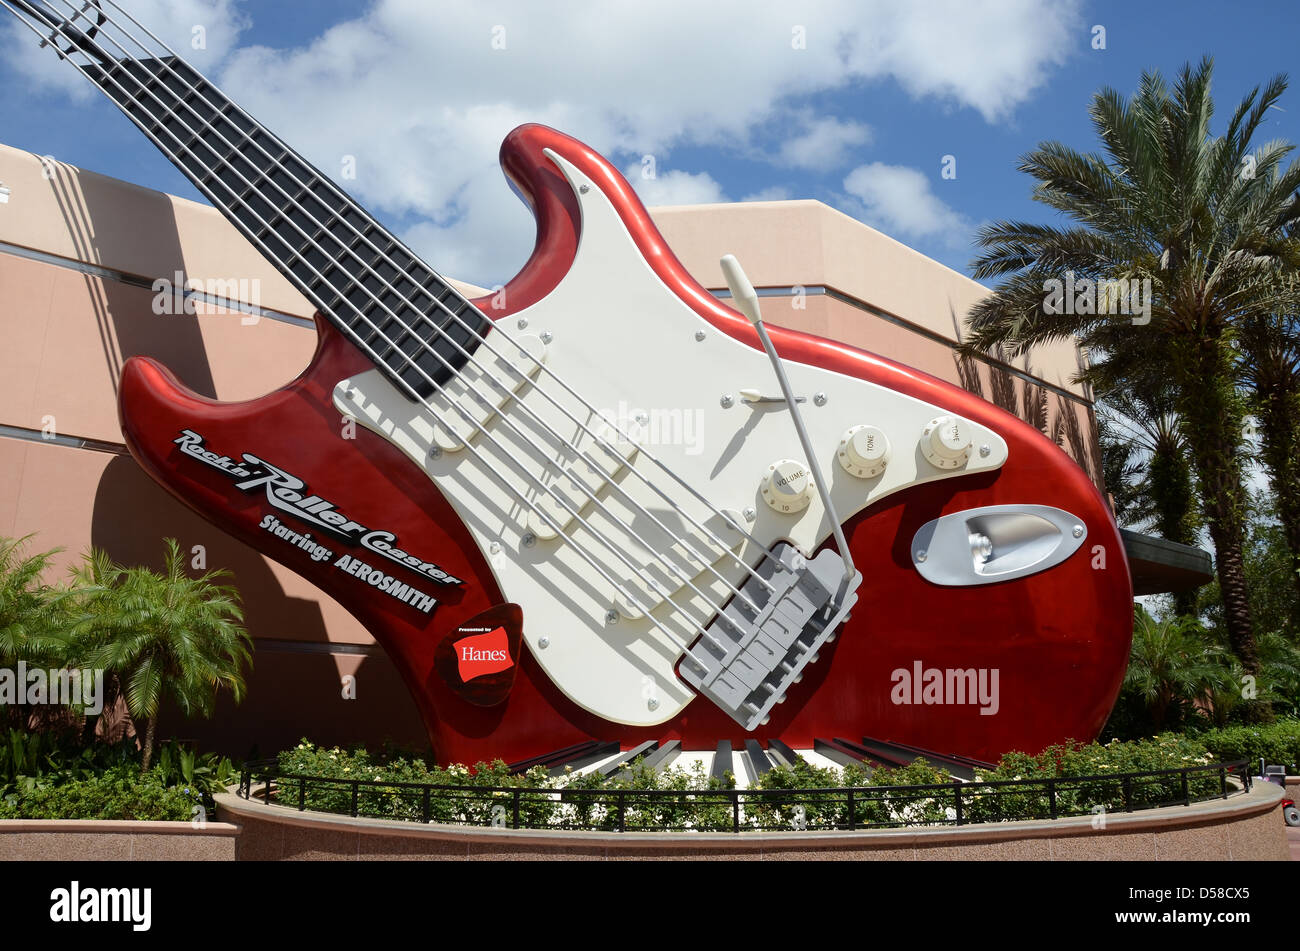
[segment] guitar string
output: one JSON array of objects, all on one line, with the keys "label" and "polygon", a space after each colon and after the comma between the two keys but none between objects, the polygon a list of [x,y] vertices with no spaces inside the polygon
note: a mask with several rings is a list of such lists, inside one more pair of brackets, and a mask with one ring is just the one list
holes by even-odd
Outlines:
[{"label": "guitar string", "polygon": [[[584,492],[595,506],[603,511],[611,519],[616,522],[654,558],[667,567],[671,573],[675,574],[684,586],[688,587],[703,599],[706,605],[710,606],[711,614],[718,613],[721,609],[718,605],[714,604],[709,597],[694,584],[693,579],[694,575],[688,575],[683,571],[666,555],[659,552],[636,532],[633,528],[603,505],[596,496],[594,491],[589,488],[570,470],[561,468],[559,464],[552,461],[544,449],[520,430],[504,413],[501,419],[516,435],[525,440],[543,462],[558,470],[560,474],[567,477]],[[702,570],[708,570],[714,575],[742,601],[746,604],[757,614],[761,610],[752,600],[736,587],[724,576],[714,568],[712,562],[718,559],[709,559],[698,552],[683,539],[679,539],[680,544],[704,565],[704,569],[696,570],[695,575],[700,574]],[[676,537],[671,529],[664,525],[662,521],[633,498],[620,486],[613,482],[613,473],[604,473],[602,468],[602,473],[611,484],[647,517],[653,521],[658,527],[671,537]],[[453,339],[452,342],[482,371],[484,376],[500,389],[502,394],[507,399],[513,398],[511,391],[484,366],[473,359],[471,355]],[[516,402],[541,426],[546,428],[557,442],[563,447],[567,447],[568,443],[563,437],[550,427],[528,407],[523,404],[522,398],[516,398]],[[130,77],[173,118],[181,119],[173,110],[146,85],[134,77]],[[235,145],[212,126],[211,122],[204,119],[191,107],[190,112],[205,125],[220,137],[225,144],[233,149]],[[288,222],[310,243],[323,253],[325,249],[292,220]],[[470,383],[464,381],[473,396],[478,399],[480,403],[486,404],[491,403]],[[669,592],[665,591],[652,579],[647,579],[661,596],[671,604],[671,597]],[[302,213],[323,232],[327,230],[324,225],[304,209]],[[264,174],[260,176],[268,181],[288,199],[292,201],[288,192]],[[385,307],[393,318],[410,333],[415,333],[397,314]],[[130,53],[119,44],[111,35],[106,33],[105,37],[111,41],[124,55],[131,57]],[[250,188],[256,188],[238,169],[232,167],[232,171]],[[455,369],[438,351],[432,351],[437,358],[454,373]],[[199,90],[182,77],[175,77],[192,92],[198,94]],[[599,469],[588,455],[578,450],[579,454],[594,469]],[[634,566],[626,559],[622,559],[630,566],[634,567],[634,571],[639,574],[645,570],[640,566]],[[224,182],[217,178],[222,187],[234,194],[234,189]],[[312,268],[313,272],[326,284],[333,287],[316,269]],[[524,374],[516,372],[525,386],[528,382]],[[179,136],[167,129],[167,134],[179,142]],[[215,174],[205,163],[199,162],[203,167],[216,178]],[[213,114],[218,114],[218,110],[212,107],[212,104],[204,99],[206,105],[212,108]],[[127,90],[120,83],[115,80],[115,84],[126,94]],[[264,226],[271,227],[259,214],[258,219]],[[162,64],[175,76],[177,75],[166,64]],[[420,373],[422,368],[417,365],[412,366]],[[181,151],[192,151],[181,145]],[[241,200],[241,204],[251,208],[248,203]],[[381,277],[368,267],[376,278]],[[138,106],[138,97],[132,97]],[[734,525],[734,520],[726,519],[729,523]],[[598,535],[595,531],[588,526],[589,531]],[[558,498],[553,491],[549,495]],[[606,547],[611,547],[610,543],[606,542]],[[294,176],[289,175],[299,184]],[[391,346],[394,342],[389,340]],[[427,375],[422,373],[425,377],[429,379]],[[448,398],[449,403],[453,401]]]},{"label": "guitar string", "polygon": [[[775,593],[774,587],[733,551],[733,547],[720,539],[710,529],[677,503],[636,468],[635,462],[627,462],[625,466],[682,516],[697,528],[715,544],[720,554],[709,557],[696,550],[692,542],[697,540],[682,537],[667,526],[653,513],[647,509],[620,484],[615,479],[618,470],[617,466],[613,466],[611,471],[606,471],[604,466],[559,433],[528,406],[522,395],[515,398],[517,405],[529,415],[538,425],[546,430],[561,448],[575,452],[594,472],[599,472],[610,487],[671,538],[675,539],[685,551],[699,561],[700,568],[686,561],[687,565],[696,569],[695,574],[687,578],[669,558],[637,535],[633,529],[606,508],[605,513],[619,524],[649,552],[653,559],[665,565],[687,585],[701,595],[690,579],[706,571],[715,577],[739,599],[757,613],[761,610],[745,593],[714,567],[719,560],[726,558],[736,561],[751,578],[771,593]],[[384,285],[394,292],[411,310],[415,317],[432,327],[438,333],[442,335],[461,353],[466,357],[468,362],[479,368],[488,381],[499,388],[507,399],[512,398],[510,390],[453,337],[448,334],[415,306],[413,302],[375,271],[373,266],[356,254],[354,249],[346,245],[317,218],[300,205],[297,209],[329,239],[338,243],[345,253],[351,256]],[[235,131],[241,135],[286,175],[294,185],[301,186],[304,191],[329,211],[340,221],[348,226],[356,236],[362,238],[381,258],[388,253],[382,251],[363,233],[340,216],[338,212],[328,208],[310,188],[304,185],[298,176],[288,170],[281,161],[273,156],[258,142],[237,127]],[[407,281],[430,297],[464,328],[487,346],[488,350],[500,357],[506,359],[487,339],[480,335],[455,311],[450,310],[446,305],[424,288],[403,268],[399,268],[390,259],[389,264],[399,274],[406,277]],[[177,74],[166,62],[156,61],[210,109],[214,116],[225,118],[223,110],[214,106],[201,91],[186,78]],[[606,440],[574,415],[539,386],[533,385],[535,389],[566,416],[607,447],[616,452]],[[740,535],[753,541],[765,557],[773,557],[760,542],[738,525],[737,520],[718,510],[705,500],[707,505]],[[225,144],[233,149],[235,145],[224,135],[213,127],[212,122],[199,114],[186,100],[188,96],[181,100],[181,104],[202,124],[213,131]],[[264,179],[292,203],[294,199],[264,170],[258,169],[250,164],[256,177]],[[380,300],[375,300],[416,340],[423,344],[428,343],[414,333],[413,329]],[[565,469],[560,472],[569,478],[600,507],[605,508],[589,489],[575,478],[572,472]],[[147,86],[135,80],[156,101],[165,108],[170,115],[179,119],[174,110],[167,107]],[[304,229],[286,217],[287,222],[323,252],[321,245],[309,237]],[[440,353],[425,346],[426,352],[430,352],[455,374],[456,370]],[[505,368],[519,377],[522,384],[527,382],[526,377],[508,362]],[[148,54],[154,56],[142,43],[123,30],[124,35]],[[404,362],[419,372],[411,358],[402,352],[400,347],[396,347]],[[133,56],[110,35],[105,34],[128,58]],[[257,188],[236,169],[232,168],[233,172],[251,188]],[[539,453],[543,463],[559,469],[546,455]],[[378,296],[361,285],[359,289],[374,299]],[[476,390],[473,394],[480,402],[488,403]],[[539,363],[526,349],[522,355]],[[233,194],[234,190],[218,179],[219,183]],[[248,117],[252,123],[265,131],[255,119]],[[259,220],[271,231],[271,226],[259,216]],[[192,153],[185,145],[180,145],[181,151]],[[179,141],[179,137],[168,130],[168,134]],[[129,14],[122,11],[125,16],[138,24]],[[507,424],[514,430],[513,422],[506,419]],[[161,46],[166,46],[156,37],[152,37]],[[340,299],[350,304],[346,297],[339,295]],[[322,309],[331,310],[321,301]],[[292,153],[291,149],[286,146],[286,153]],[[349,204],[353,204],[350,199],[343,196]],[[114,3],[110,3],[117,9],[122,9]],[[177,94],[168,87],[167,92]],[[322,278],[323,283],[334,286]],[[109,21],[121,29],[115,21]],[[147,27],[140,26],[148,34]],[[463,305],[470,306],[467,301],[463,301]],[[509,340],[509,334],[501,334]],[[638,451],[644,451],[643,447],[638,447]],[[231,102],[232,106],[238,109],[237,105]],[[467,388],[473,387],[468,382]]]},{"label": "guitar string", "polygon": [[[518,499],[524,506],[533,510],[561,538],[568,542],[573,549],[589,563],[614,590],[619,592],[665,635],[674,646],[684,653],[685,658],[698,666],[703,666],[688,651],[688,646],[694,639],[698,635],[709,641],[720,650],[726,649],[704,629],[703,624],[695,623],[687,612],[683,610],[673,599],[671,595],[665,596],[663,603],[669,605],[689,622],[694,631],[690,639],[683,643],[680,636],[667,629],[659,619],[654,616],[648,608],[621,583],[611,578],[608,574],[585,549],[563,531],[549,516],[506,480],[498,475],[492,467],[484,465],[485,468],[497,475],[502,485]],[[555,498],[581,524],[596,538],[603,541],[612,552],[635,571],[640,570],[640,566],[633,564],[598,532],[597,532],[560,497]],[[456,402],[449,399],[450,403],[464,415],[469,422],[482,432],[485,438],[504,451],[494,438]],[[175,162],[176,158],[172,152],[128,113],[128,116],[164,154]],[[44,33],[30,23],[17,12],[7,0],[0,0],[0,4],[12,13],[39,37],[44,39]],[[70,56],[62,51],[58,50],[59,57],[68,59],[71,64],[85,75],[92,84],[100,86],[98,82],[88,74],[83,66],[71,60]],[[377,361],[381,359],[363,341],[354,341],[370,356]],[[62,24],[52,27],[59,35],[70,42],[74,42],[74,38],[62,29]],[[114,80],[113,82],[132,103],[139,106],[138,100]],[[403,383],[417,402],[424,403],[412,387]],[[390,346],[395,346],[379,328],[372,325],[377,333],[387,341]],[[721,612],[721,607],[710,603],[711,615]],[[543,491],[549,491],[529,473],[523,473],[533,479]],[[327,285],[331,286],[313,267],[313,271]],[[441,391],[442,387],[430,378],[431,383]],[[471,446],[466,446],[470,451],[477,454],[478,450]],[[659,587],[657,582],[652,582],[655,586]],[[416,366],[417,372],[421,369]]]},{"label": "guitar string", "polygon": [[[751,576],[770,592],[774,592],[774,588],[737,555],[731,551],[731,547],[714,535],[711,530],[697,520],[650,480],[634,465],[628,465],[629,471],[648,487],[710,538],[722,552],[723,556],[735,561]],[[754,544],[763,557],[779,565],[779,561],[765,544],[746,530],[743,526],[735,525],[733,521],[693,486],[651,452],[640,446],[638,455],[643,455],[668,475],[711,511],[733,526],[746,539]],[[425,287],[403,268],[398,268],[390,259],[387,263],[395,269],[400,276],[405,277],[415,288],[415,292],[428,298],[435,308],[443,311],[498,357],[505,359],[486,337],[467,324],[460,314],[451,308],[435,294]],[[592,405],[559,377],[555,370],[528,351],[524,350],[524,357],[538,367],[539,371],[555,381],[561,388],[597,417],[602,416]],[[539,386],[535,386],[536,391],[545,398],[575,424],[581,427],[585,432],[604,445],[607,450],[615,451],[613,446],[602,436],[593,430],[583,421],[575,416],[552,396]],[[388,282],[381,278],[381,282],[387,286],[411,307],[419,321],[427,324],[438,334],[445,337],[458,349],[465,352],[455,339],[449,336],[443,326],[433,321],[431,316],[423,312]],[[236,128],[238,133],[297,184],[302,185],[301,181],[284,166],[281,158],[274,157],[258,142],[251,137],[248,133]],[[113,0],[105,0],[171,55],[182,62],[182,58],[178,56],[159,38]],[[332,181],[322,175],[320,179],[320,183],[351,209],[366,214],[347,193],[338,188]],[[336,214],[340,223],[344,225],[380,256],[385,257],[389,253],[381,249],[363,232],[341,215]],[[232,107],[258,130],[263,132],[273,139],[278,138],[236,103],[229,101]],[[155,53],[115,22],[111,21],[132,42],[152,58],[157,58]],[[498,333],[508,342],[518,346],[518,341],[497,321],[492,324],[492,330]],[[445,288],[453,294],[465,305],[478,312],[467,299],[439,277]],[[354,253],[352,249],[338,241],[345,251],[374,273],[370,265]],[[193,85],[182,77],[177,77],[194,92],[199,92]],[[214,114],[221,115],[221,110],[212,107],[211,103],[204,99],[205,105],[213,109]],[[332,240],[339,240],[317,221],[321,228]],[[303,186],[305,191],[319,202],[320,198],[307,187]],[[159,60],[160,64],[175,76],[175,72],[166,63]],[[269,178],[266,172],[255,168],[259,176]],[[204,78],[187,63],[188,68],[201,78]],[[195,113],[196,117],[207,124],[211,124]],[[615,428],[619,435],[628,438],[625,434]],[[71,8],[72,4],[66,0],[62,0]],[[422,338],[416,337],[422,343],[428,344]],[[294,152],[286,146],[286,153]],[[379,226],[381,231],[388,235],[386,230]],[[567,442],[556,434],[560,441]],[[233,144],[223,138],[229,146]],[[599,470],[608,478],[609,474]],[[188,103],[182,102],[189,109]],[[394,244],[401,244],[394,239]]]}]

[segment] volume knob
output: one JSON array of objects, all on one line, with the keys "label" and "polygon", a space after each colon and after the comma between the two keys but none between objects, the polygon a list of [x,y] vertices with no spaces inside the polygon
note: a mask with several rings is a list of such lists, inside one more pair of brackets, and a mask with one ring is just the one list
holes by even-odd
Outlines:
[{"label": "volume knob", "polygon": [[763,478],[761,492],[765,502],[776,512],[784,514],[793,514],[803,510],[810,504],[813,485],[809,468],[805,463],[787,459],[772,464]]},{"label": "volume knob", "polygon": [[837,452],[837,459],[842,468],[854,477],[862,479],[872,478],[883,472],[888,463],[890,455],[890,443],[883,431],[874,425],[856,425],[846,431],[842,437]]},{"label": "volume knob", "polygon": [[924,429],[920,443],[923,454],[930,463],[939,468],[946,469],[961,468],[968,460],[972,442],[971,427],[969,423],[957,416],[945,415],[933,419]]}]

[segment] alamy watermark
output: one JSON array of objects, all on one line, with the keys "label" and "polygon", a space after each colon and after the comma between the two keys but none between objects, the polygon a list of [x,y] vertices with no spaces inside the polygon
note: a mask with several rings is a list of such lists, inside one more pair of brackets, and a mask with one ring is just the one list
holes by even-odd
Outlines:
[{"label": "alamy watermark", "polygon": [[979,705],[981,715],[995,715],[1000,707],[999,685],[1000,671],[996,668],[945,668],[925,667],[921,660],[913,661],[912,669],[898,668],[891,672],[891,701],[896,705]]},{"label": "alamy watermark", "polygon": [[154,295],[152,309],[155,315],[196,315],[198,301],[232,310],[241,311],[241,324],[254,324],[258,322],[260,308],[260,278],[211,278],[202,280],[186,277],[182,271],[175,271],[172,279],[156,278],[151,285]]},{"label": "alamy watermark", "polygon": [[135,932],[149,931],[151,927],[152,888],[146,887],[85,887],[77,880],[73,880],[67,888],[54,888],[50,894],[50,921],[57,923],[129,923]]},{"label": "alamy watermark", "polygon": [[44,669],[37,667],[29,668],[25,661],[19,661],[16,669],[0,668],[0,706],[27,705],[54,705],[80,707],[86,714],[95,715],[102,713],[104,671],[100,669]]},{"label": "alamy watermark", "polygon": [[1150,322],[1152,291],[1150,278],[1093,281],[1087,278],[1076,278],[1073,271],[1066,271],[1063,279],[1051,278],[1043,281],[1044,303],[1043,312],[1050,315],[1130,315],[1132,324],[1140,327]]},{"label": "alamy watermark", "polygon": [[603,410],[599,413],[601,418],[592,431],[601,439],[613,443],[621,433],[640,446],[681,446],[686,455],[699,455],[703,450],[702,432],[703,424],[703,411],[698,408],[668,408],[646,409],[632,407],[625,401],[620,401],[615,411]]}]

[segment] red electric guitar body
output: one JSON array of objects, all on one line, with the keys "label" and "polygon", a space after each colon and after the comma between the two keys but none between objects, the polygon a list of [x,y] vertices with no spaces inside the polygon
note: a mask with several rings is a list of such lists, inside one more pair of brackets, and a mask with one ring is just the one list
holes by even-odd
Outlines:
[{"label": "red electric guitar body", "polygon": [[[605,159],[572,138],[537,124],[517,128],[502,145],[502,165],[538,220],[534,254],[504,291],[469,305],[305,161],[167,51],[127,60],[61,20],[41,16],[82,69],[319,309],[319,344],[309,368],[281,390],[245,403],[222,403],[199,396],[152,359],[129,359],[120,386],[120,424],[132,455],[157,482],[212,523],[327,590],[367,628],[395,663],[415,699],[441,761],[522,760],[586,741],[681,740],[685,749],[713,749],[719,740],[776,739],[805,750],[818,738],[873,738],[981,760],[1098,734],[1119,691],[1131,638],[1131,583],[1122,543],[1109,509],[1087,475],[1041,432],[978,397],[919,371],[840,343],[774,327],[772,338],[802,405],[832,506],[813,492],[787,404],[773,397],[738,404],[730,395],[774,380],[754,326],[691,279],[666,245],[629,185]],[[610,406],[683,407],[705,422],[697,447],[620,444],[625,457],[591,456],[609,447],[588,426]],[[837,508],[857,578],[856,599],[816,588],[826,581]],[[473,390],[478,371],[528,379],[492,404]],[[753,619],[728,611],[762,594],[761,564],[791,557],[770,575]],[[729,635],[750,645],[720,660]]]},{"label": "red electric guitar body", "polygon": [[[662,726],[633,728],[602,719],[569,702],[523,650],[512,689],[501,703],[487,707],[465,700],[436,670],[438,644],[503,599],[487,563],[452,508],[423,471],[389,443],[363,428],[346,441],[331,396],[338,381],[373,367],[368,359],[322,319],[318,350],[309,368],[286,388],[257,400],[232,405],[200,398],[153,360],[134,358],[124,368],[120,402],[123,431],[133,455],[159,483],[216,525],[299,572],[335,597],[362,621],[396,663],[420,708],[437,754],[446,761],[517,760],[593,738],[631,745],[646,739],[681,739],[686,748],[711,749],[718,739],[779,738],[795,748],[810,748],[817,737],[872,737],[991,761],[1008,749],[1035,750],[1070,737],[1088,741],[1100,731],[1117,695],[1129,648],[1131,589],[1122,543],[1106,504],[1084,472],[1039,431],[966,391],[903,365],[832,341],[772,327],[772,339],[784,359],[815,364],[947,407],[1004,435],[1010,461],[1001,471],[917,487],[861,512],[844,527],[855,561],[864,578],[861,600],[835,642],[764,726],[751,733],[702,699]],[[503,296],[513,306],[494,312],[488,299],[475,303],[501,321],[546,295],[566,273],[582,228],[569,184],[542,152],[552,148],[609,187],[638,246],[661,279],[716,329],[758,349],[754,328],[692,280],[666,247],[630,187],[605,160],[573,139],[539,125],[512,132],[502,148],[502,163],[539,221],[536,250]],[[208,449],[237,459],[245,451],[290,472],[357,522],[389,531],[466,584],[443,589],[431,617],[299,551],[289,554],[257,526],[276,511],[263,496],[234,489],[230,478],[182,453],[175,440],[182,430],[202,434]],[[1086,522],[1089,544],[1057,567],[1026,578],[973,589],[938,588],[916,573],[907,544],[922,524],[952,511],[1026,501],[1068,510]],[[894,670],[914,671],[916,662],[932,667],[998,671],[998,709],[985,715],[978,704],[897,703]]]}]

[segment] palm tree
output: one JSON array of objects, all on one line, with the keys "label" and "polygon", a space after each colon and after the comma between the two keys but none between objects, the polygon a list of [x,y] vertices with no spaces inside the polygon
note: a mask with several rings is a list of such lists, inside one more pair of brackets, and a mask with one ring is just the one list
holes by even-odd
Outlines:
[{"label": "palm tree", "polygon": [[[1216,554],[1216,566],[1232,648],[1249,672],[1258,667],[1242,554],[1247,501],[1242,474],[1243,402],[1236,384],[1233,342],[1240,323],[1251,316],[1300,311],[1300,287],[1293,278],[1300,260],[1300,243],[1285,230],[1300,219],[1300,162],[1281,167],[1292,146],[1279,142],[1251,144],[1266,114],[1287,87],[1282,75],[1243,98],[1220,137],[1210,136],[1212,62],[1207,58],[1196,67],[1185,65],[1172,92],[1158,73],[1144,73],[1131,101],[1107,88],[1094,95],[1089,113],[1105,152],[1084,154],[1057,142],[1042,143],[1019,166],[1037,180],[1033,196],[1071,219],[1065,227],[1003,221],[981,228],[976,240],[984,250],[973,266],[976,278],[1006,277],[1000,288],[971,311],[969,346],[978,350],[1009,342],[1019,353],[1044,342],[1075,337],[1092,352],[1149,359],[1166,376],[1174,394],[1174,407],[1200,489],[1204,517]],[[1047,290],[1072,278],[1080,293],[1064,307]],[[1140,316],[1125,313],[1133,288],[1150,291]]]},{"label": "palm tree", "polygon": [[165,570],[160,574],[144,567],[123,568],[112,564],[103,553],[91,552],[85,578],[93,583],[85,589],[82,613],[75,632],[86,646],[85,663],[116,672],[120,679],[129,712],[134,720],[147,722],[143,746],[142,770],[148,770],[152,761],[158,711],[164,695],[174,701],[184,715],[212,716],[218,690],[229,689],[238,703],[246,690],[241,666],[250,660],[251,640],[241,625],[243,618],[236,589],[217,583],[228,573],[214,570],[194,579],[184,572],[184,559],[174,538],[166,540]]},{"label": "palm tree", "polygon": [[28,555],[25,549],[31,536],[16,539],[0,538],[0,664],[9,665],[19,660],[44,661],[50,652],[58,646],[51,623],[51,609],[58,592],[43,582],[42,577],[58,549]]},{"label": "palm tree", "polygon": [[1250,409],[1259,423],[1261,439],[1260,457],[1269,475],[1276,498],[1277,512],[1289,552],[1292,578],[1297,594],[1297,616],[1294,620],[1300,623],[1300,323],[1295,316],[1260,315],[1244,320],[1239,336],[1241,353],[1240,372],[1249,393]]},{"label": "palm tree", "polygon": [[[0,667],[13,668],[20,661],[43,666],[63,667],[65,643],[60,639],[57,619],[59,591],[43,582],[43,576],[58,549],[30,554],[25,551],[31,535],[18,539],[0,538]],[[26,727],[33,711],[27,705],[16,703],[11,706],[5,705],[5,719],[13,726]]]},{"label": "palm tree", "polygon": [[[1108,437],[1121,443],[1141,460],[1135,464],[1140,476],[1132,491],[1129,515],[1131,525],[1156,532],[1162,537],[1186,545],[1194,544],[1199,526],[1194,479],[1181,430],[1173,407],[1174,395],[1167,385],[1154,382],[1126,389],[1117,385],[1111,390],[1102,390],[1098,398],[1099,419],[1105,419]],[[1192,614],[1195,607],[1195,591],[1185,591],[1174,595],[1174,610],[1177,615]],[[1093,366],[1089,374],[1108,370],[1106,363]]]},{"label": "palm tree", "polygon": [[1229,679],[1228,655],[1208,640],[1208,634],[1197,619],[1188,617],[1170,617],[1158,622],[1139,605],[1135,612],[1135,623],[1129,663],[1122,690],[1141,699],[1147,709],[1156,732],[1162,730],[1173,713],[1184,712],[1199,700],[1227,687]]},{"label": "palm tree", "polygon": [[1184,544],[1195,544],[1198,525],[1194,479],[1176,414],[1172,409],[1174,394],[1166,388],[1153,392],[1140,389],[1117,389],[1098,396],[1099,416],[1107,419],[1107,428],[1112,437],[1143,458],[1137,465],[1140,479],[1136,486],[1135,506],[1140,506],[1141,514],[1132,520],[1134,526],[1154,531],[1164,538]]},{"label": "palm tree", "polygon": [[1106,414],[1099,412],[1096,416],[1099,452],[1101,459],[1102,484],[1106,487],[1115,517],[1122,526],[1134,525],[1149,513],[1139,483],[1144,470],[1139,450]]}]

